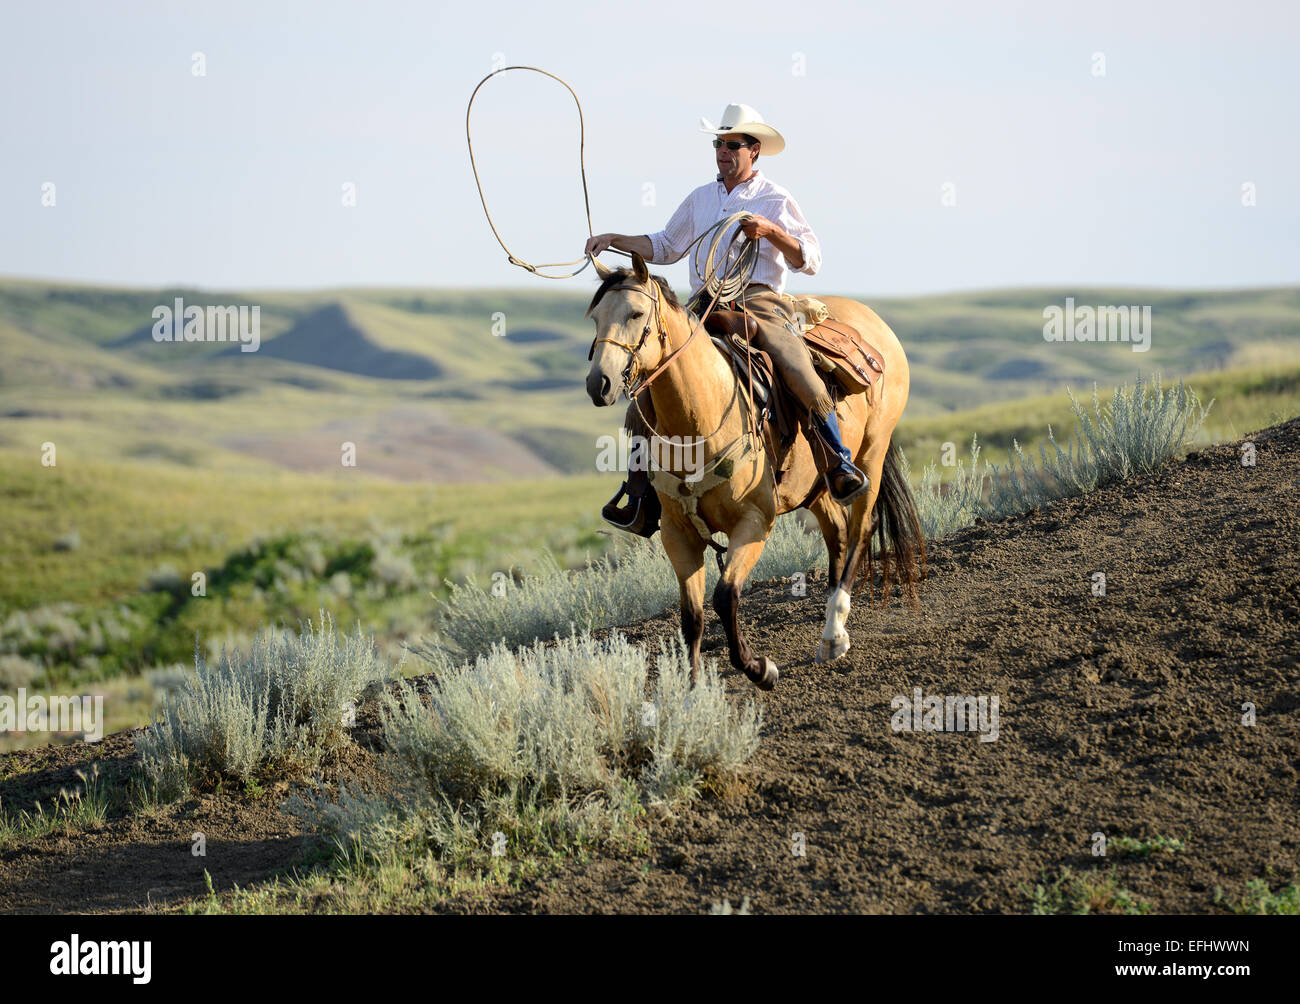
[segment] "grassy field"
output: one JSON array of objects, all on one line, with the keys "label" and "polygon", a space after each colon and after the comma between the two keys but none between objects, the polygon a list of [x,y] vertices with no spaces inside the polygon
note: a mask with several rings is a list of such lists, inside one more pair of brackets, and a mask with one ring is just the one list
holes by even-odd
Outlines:
[{"label": "grassy field", "polygon": [[[436,631],[446,582],[538,567],[545,549],[571,568],[611,547],[598,511],[620,476],[594,470],[599,438],[618,429],[622,408],[593,409],[581,389],[590,330],[581,317],[588,295],[485,291],[355,290],[267,294],[186,290],[117,290],[0,280],[0,693],[23,687],[95,688],[112,696],[113,727],[138,724],[148,717],[152,694],[192,662],[194,646],[244,645],[260,624],[293,626],[322,610],[372,630],[387,656]],[[1104,402],[1112,386],[1160,370],[1167,386],[1181,376],[1212,409],[1199,440],[1231,439],[1297,413],[1300,402],[1300,290],[1278,289],[1215,293],[1143,291],[1007,291],[879,302],[876,306],[901,335],[914,365],[911,401],[897,436],[916,478],[925,465],[964,456],[976,435],[987,459],[1001,464],[1014,439],[1033,453],[1051,425],[1060,441],[1074,429],[1067,387],[1088,404],[1096,380]],[[149,335],[151,309],[179,295],[190,303],[260,303],[264,352],[242,354],[228,345],[156,343]],[[1155,321],[1151,352],[1138,354],[1121,345],[1045,343],[1041,310],[1068,295],[1080,303],[1152,303]],[[361,371],[398,372],[417,365],[422,379],[384,379]],[[340,450],[348,441],[356,445],[356,467],[343,466]],[[34,735],[0,737],[0,746],[38,741]]]},{"label": "grassy field", "polygon": [[[609,476],[552,478],[511,484],[436,486],[387,481],[344,471],[330,477],[283,471],[253,474],[141,461],[107,462],[62,454],[52,469],[17,451],[0,449],[0,652],[7,654],[0,686],[100,687],[127,678],[108,692],[107,707],[124,712],[121,726],[141,723],[139,693],[150,692],[149,671],[174,673],[191,660],[197,634],[206,648],[244,644],[260,623],[296,625],[324,607],[345,623],[359,621],[376,634],[387,657],[398,659],[403,645],[435,632],[438,596],[446,595],[445,583],[533,564],[545,549],[569,566],[604,552],[610,539],[596,525]],[[203,573],[203,595],[195,596],[194,573]]]},{"label": "grassy field", "polygon": [[[382,537],[387,534],[428,538],[421,561],[432,589],[445,578],[459,578],[526,558],[544,546],[573,561],[604,546],[604,537],[594,533],[608,478],[600,476],[553,478],[506,484],[440,486],[391,482],[342,470],[334,475],[307,475],[284,470],[252,475],[145,461],[108,462],[60,452],[56,468],[41,467],[38,456],[0,449],[4,514],[0,521],[0,610],[10,610],[63,601],[106,603],[140,587],[150,574],[166,564],[187,572],[209,568],[256,539],[310,530],[341,538]],[[59,550],[58,541],[73,532],[81,541],[75,549]]]}]

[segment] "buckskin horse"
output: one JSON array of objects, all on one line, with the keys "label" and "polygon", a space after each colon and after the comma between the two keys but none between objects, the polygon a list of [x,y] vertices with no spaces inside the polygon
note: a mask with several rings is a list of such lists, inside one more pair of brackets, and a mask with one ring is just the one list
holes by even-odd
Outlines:
[{"label": "buckskin horse", "polygon": [[786,455],[779,483],[769,452],[746,435],[748,419],[742,380],[708,337],[695,337],[699,321],[682,308],[664,278],[650,275],[643,259],[634,253],[632,269],[613,270],[597,262],[603,281],[586,312],[597,328],[585,387],[595,406],[611,406],[623,390],[631,397],[648,390],[655,414],[655,437],[678,442],[704,440],[698,469],[655,476],[654,484],[663,505],[661,537],[680,586],[682,633],[690,654],[693,681],[697,678],[704,624],[705,552],[713,531],[728,536],[728,556],[712,600],[726,632],[731,662],[762,690],[774,688],[780,672],[771,659],[753,652],[739,624],[739,598],[746,579],[761,554],[777,516],[806,506],[816,517],[828,550],[830,595],[816,662],[838,659],[851,647],[846,625],[854,587],[864,562],[868,583],[873,577],[871,533],[877,532],[885,603],[893,583],[915,604],[918,560],[924,575],[924,545],[914,500],[891,438],[909,397],[909,370],[905,353],[893,332],[868,306],[842,297],[820,297],[835,318],[853,326],[884,358],[871,402],[862,394],[840,398],[836,409],[844,443],[853,451],[858,466],[870,479],[870,490],[845,509],[820,488],[822,477],[807,438],[800,434]]}]

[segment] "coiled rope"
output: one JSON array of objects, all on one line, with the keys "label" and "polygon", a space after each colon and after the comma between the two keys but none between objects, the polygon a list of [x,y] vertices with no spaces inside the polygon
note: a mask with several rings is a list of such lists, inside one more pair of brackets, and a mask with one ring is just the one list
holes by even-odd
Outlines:
[{"label": "coiled rope", "polygon": [[[691,308],[709,297],[716,302],[731,302],[749,283],[758,260],[758,241],[749,239],[738,225],[721,261],[731,261],[734,247],[738,239],[743,242],[734,262],[720,276],[716,273],[721,263],[717,259],[717,252],[724,234],[728,228],[749,218],[752,214],[742,211],[732,214],[712,225],[697,237],[687,248],[696,276],[701,282],[701,288],[686,305]],[[700,272],[697,247],[710,234],[714,235],[709,245],[704,274]]]}]

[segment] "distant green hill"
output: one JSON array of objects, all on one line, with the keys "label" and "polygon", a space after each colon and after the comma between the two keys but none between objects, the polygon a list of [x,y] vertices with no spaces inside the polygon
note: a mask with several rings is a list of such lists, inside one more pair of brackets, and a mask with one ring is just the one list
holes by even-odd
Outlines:
[{"label": "distant green hill", "polygon": [[[923,415],[984,405],[1016,397],[1049,392],[1062,386],[1090,387],[1094,380],[1105,386],[1131,380],[1138,373],[1162,372],[1169,379],[1205,371],[1300,362],[1300,286],[1247,290],[1201,292],[1119,288],[1073,288],[1014,290],[877,301],[872,305],[903,340],[912,367],[913,383],[910,411]],[[1131,345],[1116,343],[1048,343],[1043,338],[1044,308],[1064,305],[1068,296],[1079,306],[1151,306],[1152,334],[1149,352],[1134,352]]]},{"label": "distant green hill", "polygon": [[[582,391],[591,326],[583,317],[591,288],[575,286],[573,291],[355,289],[291,292],[113,289],[24,280],[0,280],[0,445],[22,448],[52,440],[103,459],[149,457],[248,472],[277,468],[319,472],[337,467],[341,442],[356,442],[362,469],[388,479],[457,482],[594,472],[597,437],[617,431],[622,408],[594,409]],[[1300,361],[1300,287],[1233,291],[1187,291],[1071,288],[995,291],[873,301],[904,343],[912,365],[912,391],[905,424],[1056,392],[1066,385],[1086,393],[1096,380],[1105,388],[1159,370],[1166,379],[1228,369],[1283,366]],[[261,349],[247,354],[228,344],[154,342],[152,310],[179,297],[188,305],[256,304],[260,307]],[[1044,309],[1069,297],[1081,306],[1132,305],[1152,307],[1151,351],[1110,343],[1054,343],[1043,340]]]},{"label": "distant green hill", "polygon": [[[276,358],[383,379],[433,380],[442,375],[442,369],[427,353],[386,349],[368,337],[366,332],[341,304],[330,303],[301,318],[287,331],[261,344],[258,350],[265,357]],[[242,346],[234,345],[224,350],[224,356],[243,352]]]}]

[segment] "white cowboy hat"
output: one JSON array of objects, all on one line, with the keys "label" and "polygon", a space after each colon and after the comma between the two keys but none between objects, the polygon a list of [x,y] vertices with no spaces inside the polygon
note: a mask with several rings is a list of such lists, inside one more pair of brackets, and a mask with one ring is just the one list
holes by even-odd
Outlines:
[{"label": "white cowboy hat", "polygon": [[766,124],[760,114],[749,105],[734,103],[728,105],[724,111],[719,126],[714,126],[707,119],[701,118],[701,131],[719,135],[734,133],[748,134],[762,142],[761,154],[774,155],[779,153],[785,148],[785,141],[777,130]]}]

